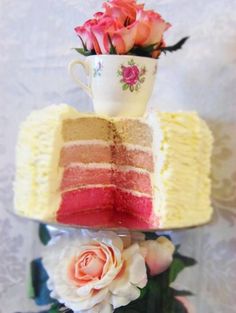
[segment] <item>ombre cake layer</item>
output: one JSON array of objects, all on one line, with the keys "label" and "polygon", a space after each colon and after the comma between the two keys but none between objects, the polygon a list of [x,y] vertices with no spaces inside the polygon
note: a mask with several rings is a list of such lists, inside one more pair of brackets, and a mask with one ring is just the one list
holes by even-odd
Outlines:
[{"label": "ombre cake layer", "polygon": [[[82,188],[75,190],[62,193],[62,198],[61,205],[57,213],[57,217],[58,221],[63,223],[63,218],[77,214],[77,215],[86,213],[94,210],[109,211],[113,212],[113,217],[120,213],[118,212],[123,212],[127,214],[132,215],[138,219],[144,220],[148,221],[152,216],[152,202],[150,197],[140,195],[131,193],[127,191],[119,189],[114,186],[100,187],[96,186],[92,187]],[[110,221],[114,226],[114,221]],[[110,225],[102,225],[108,227],[112,225]],[[99,215],[97,218],[99,219]]]},{"label": "ombre cake layer", "polygon": [[124,165],[136,167],[145,169],[151,171],[154,169],[153,156],[151,151],[143,151],[138,149],[133,149],[133,147],[128,147],[124,145],[120,145],[108,144],[105,141],[101,143],[92,140],[88,141],[89,140],[84,141],[80,140],[81,141],[71,142],[68,146],[67,144],[63,146],[61,156],[60,162],[60,166],[67,166],[72,163],[85,163],[87,164],[95,162],[96,163],[112,163],[114,159],[117,165]]},{"label": "ombre cake layer", "polygon": [[124,169],[120,167],[116,168],[112,167],[104,168],[101,165],[100,167],[93,163],[88,166],[81,164],[74,164],[69,167],[65,168],[62,180],[61,187],[61,191],[63,192],[67,190],[70,190],[89,185],[112,185],[117,186],[117,188],[132,190],[147,194],[151,196],[152,192],[152,187],[149,173],[143,172],[138,172],[134,169]]},{"label": "ombre cake layer", "polygon": [[32,113],[21,127],[17,149],[17,170],[15,184],[15,209],[19,214],[49,222],[54,221],[65,224],[94,227],[123,227],[137,229],[158,229],[187,227],[206,223],[210,219],[212,212],[210,204],[210,181],[209,177],[212,142],[212,136],[204,121],[194,112],[162,113],[153,113],[145,118],[108,118],[94,115],[82,114],[67,105],[58,105],[49,107]]}]

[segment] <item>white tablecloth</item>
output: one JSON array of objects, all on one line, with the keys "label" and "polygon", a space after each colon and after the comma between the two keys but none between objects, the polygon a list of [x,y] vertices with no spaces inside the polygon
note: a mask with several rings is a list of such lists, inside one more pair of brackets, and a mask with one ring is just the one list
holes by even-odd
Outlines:
[{"label": "white tablecloth", "polygon": [[[236,164],[235,160],[236,150],[235,142],[236,122],[236,0],[198,0],[194,1],[180,0],[146,1],[147,6],[160,11],[164,18],[172,23],[173,27],[168,32],[166,39],[168,44],[174,43],[182,37],[188,35],[190,39],[181,51],[160,57],[157,81],[150,106],[165,110],[196,110],[207,120],[215,136],[212,177],[213,181],[213,202],[215,209],[214,220],[210,225],[192,230],[181,231],[175,234],[178,241],[182,243],[182,251],[196,258],[199,263],[195,268],[184,272],[177,281],[178,287],[191,289],[197,294],[192,300],[195,304],[198,313],[236,313]],[[25,290],[26,271],[29,259],[36,255],[38,250],[36,246],[36,224],[16,218],[5,210],[12,208],[12,182],[14,170],[15,145],[19,124],[33,109],[40,108],[53,103],[65,102],[75,106],[81,110],[91,109],[91,103],[87,97],[71,80],[67,72],[67,63],[78,56],[71,48],[80,45],[73,28],[81,23],[99,9],[102,1],[86,0],[1,0],[0,5],[0,129],[0,245],[0,313],[33,312],[33,303],[27,300]]]}]

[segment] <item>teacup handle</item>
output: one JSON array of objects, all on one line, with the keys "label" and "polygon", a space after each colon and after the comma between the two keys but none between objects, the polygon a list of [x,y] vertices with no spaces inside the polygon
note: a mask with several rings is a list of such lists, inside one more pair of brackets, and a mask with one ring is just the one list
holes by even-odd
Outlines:
[{"label": "teacup handle", "polygon": [[92,96],[92,91],[90,86],[88,85],[87,85],[80,80],[75,73],[75,67],[78,65],[82,65],[87,75],[89,74],[89,65],[85,61],[79,60],[75,60],[71,62],[68,67],[69,71],[70,74],[72,78],[91,98]]}]

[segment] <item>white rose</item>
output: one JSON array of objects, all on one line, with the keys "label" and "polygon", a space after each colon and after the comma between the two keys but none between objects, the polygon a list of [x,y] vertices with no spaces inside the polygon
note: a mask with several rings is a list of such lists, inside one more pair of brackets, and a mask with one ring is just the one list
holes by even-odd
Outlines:
[{"label": "white rose", "polygon": [[49,277],[48,286],[51,291],[51,296],[55,298],[69,308],[78,313],[103,313],[112,312],[116,308],[125,305],[139,297],[140,293],[139,288],[143,288],[147,282],[147,278],[144,257],[141,255],[139,245],[135,243],[125,249],[123,247],[123,241],[113,232],[96,232],[81,231],[65,235],[48,247],[43,259],[43,263],[48,273]]}]

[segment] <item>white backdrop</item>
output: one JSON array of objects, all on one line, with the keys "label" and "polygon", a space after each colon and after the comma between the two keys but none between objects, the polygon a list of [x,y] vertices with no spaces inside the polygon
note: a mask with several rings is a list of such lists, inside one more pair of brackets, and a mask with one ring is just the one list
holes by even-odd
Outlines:
[{"label": "white backdrop", "polygon": [[[192,300],[196,306],[197,313],[236,313],[236,164],[235,160],[236,152],[235,138],[236,126],[236,0],[161,0],[145,1],[148,7],[160,11],[164,18],[172,23],[173,27],[168,32],[166,39],[168,44],[174,43],[182,37],[188,35],[190,39],[181,51],[160,57],[158,75],[151,105],[164,110],[197,110],[208,122],[215,136],[212,177],[213,181],[213,202],[215,209],[214,220],[210,225],[196,229],[177,232],[175,236],[182,244],[182,251],[196,258],[199,262],[195,269],[188,270],[179,277],[177,285],[194,291],[197,295]],[[79,56],[70,48],[78,46],[79,42],[73,30],[75,26],[79,25],[101,6],[102,0],[1,0],[0,5],[0,159],[0,280],[0,313],[33,312],[33,304],[26,299],[25,284],[27,261],[37,253],[35,232],[37,224],[18,219],[5,210],[12,208],[12,181],[14,173],[15,142],[20,122],[34,109],[54,103],[66,102],[84,111],[92,106],[87,97],[71,80],[67,72],[67,62]]]}]

